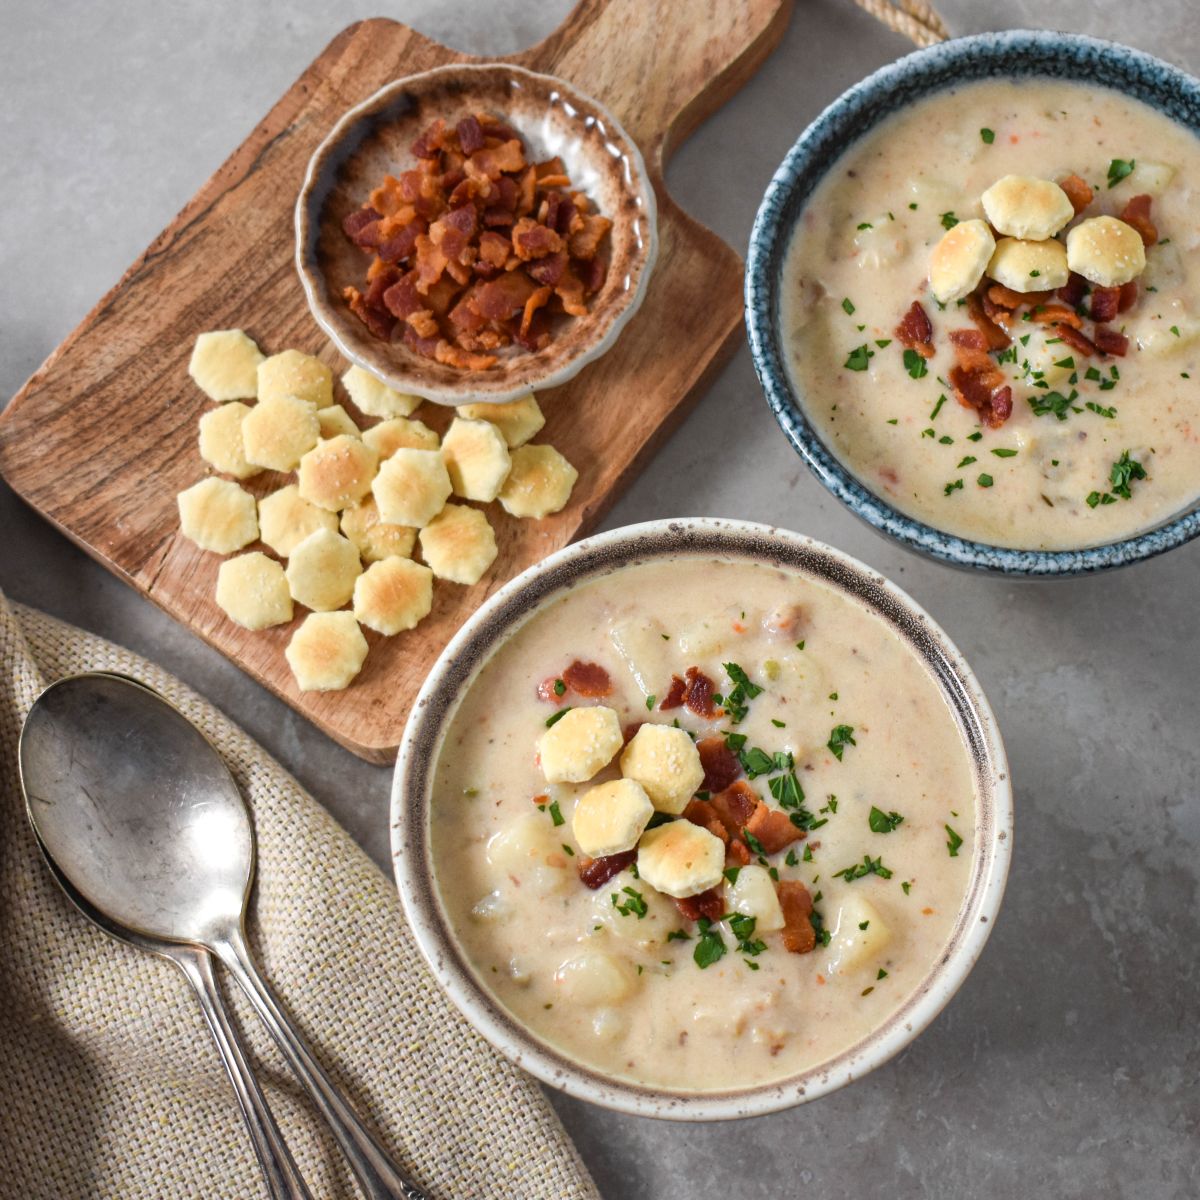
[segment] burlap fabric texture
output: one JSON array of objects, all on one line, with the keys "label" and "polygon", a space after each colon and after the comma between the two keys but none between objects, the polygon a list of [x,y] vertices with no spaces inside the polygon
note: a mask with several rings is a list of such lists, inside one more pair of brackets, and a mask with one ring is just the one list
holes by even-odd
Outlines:
[{"label": "burlap fabric texture", "polygon": [[[227,1080],[190,988],[174,965],[111,941],[83,919],[56,887],[41,860],[27,823],[15,768],[21,722],[44,682],[88,668],[120,671],[149,684],[177,705],[221,750],[253,812],[259,855],[249,934],[264,971],[328,1069],[375,1126],[399,1162],[437,1199],[596,1200],[599,1194],[536,1083],[494,1053],[459,1016],[428,976],[405,922],[392,884],[314,800],[249,738],[209,704],[152,664],[93,636],[0,598],[0,1196],[23,1200],[256,1197],[266,1195]],[[231,980],[222,978],[266,1093],[314,1196],[352,1199],[358,1194],[335,1146]]]}]

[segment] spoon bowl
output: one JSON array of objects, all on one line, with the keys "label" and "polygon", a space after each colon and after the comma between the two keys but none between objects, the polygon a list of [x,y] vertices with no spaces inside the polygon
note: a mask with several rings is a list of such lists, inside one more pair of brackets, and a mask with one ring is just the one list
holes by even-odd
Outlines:
[{"label": "spoon bowl", "polygon": [[50,857],[83,897],[118,924],[148,937],[205,944],[241,915],[254,872],[254,843],[248,810],[225,763],[201,732],[155,693],[121,676],[93,673],[68,677],[47,687],[31,710],[20,739],[20,767],[30,818]]}]

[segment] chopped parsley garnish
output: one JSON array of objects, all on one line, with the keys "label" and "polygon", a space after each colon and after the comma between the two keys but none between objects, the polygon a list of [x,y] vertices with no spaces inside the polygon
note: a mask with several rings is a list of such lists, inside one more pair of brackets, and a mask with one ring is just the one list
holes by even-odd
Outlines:
[{"label": "chopped parsley garnish", "polygon": [[562,844],[563,851],[570,857],[574,857],[575,852],[572,847],[565,843]]},{"label": "chopped parsley garnish", "polygon": [[840,762],[843,758],[844,746],[849,745],[857,745],[854,735],[854,727],[842,724],[834,727],[827,743],[827,747]]},{"label": "chopped parsley garnish", "polygon": [[741,869],[739,866],[733,866],[724,869],[722,873],[724,877],[731,886],[735,885]]},{"label": "chopped parsley garnish", "polygon": [[949,445],[954,443],[954,438],[948,435],[944,435],[938,439],[938,444]]},{"label": "chopped parsley garnish", "polygon": [[928,372],[926,361],[916,350],[907,347],[903,353],[903,360],[905,368],[910,376],[915,379],[925,378]]},{"label": "chopped parsley garnish", "polygon": [[726,947],[720,932],[712,929],[712,923],[708,918],[700,917],[698,923],[698,927],[700,935],[693,953],[694,960],[700,969],[705,969],[720,960],[726,953]]},{"label": "chopped parsley garnish", "polygon": [[750,779],[769,773],[775,768],[775,759],[759,747],[752,747],[739,756],[744,770]]},{"label": "chopped parsley garnish", "polygon": [[904,820],[903,816],[894,811],[884,812],[872,804],[868,819],[870,828],[874,833],[885,834],[894,831]]},{"label": "chopped parsley garnish", "polygon": [[1104,418],[1115,418],[1117,411],[1114,407],[1106,407],[1092,401],[1085,402],[1085,407],[1089,410]]},{"label": "chopped parsley garnish", "polygon": [[948,497],[956,490],[961,490],[964,486],[964,481],[960,477],[959,479],[949,482],[944,487],[944,495]]},{"label": "chopped parsley garnish", "polygon": [[1043,394],[1035,394],[1028,397],[1029,402],[1035,416],[1054,415],[1059,421],[1065,421],[1072,406],[1071,399],[1057,391],[1050,391]]},{"label": "chopped parsley garnish", "polygon": [[1059,360],[1055,361],[1053,366],[1068,370],[1074,370],[1076,364],[1073,357],[1069,356]]},{"label": "chopped parsley garnish", "polygon": [[771,723],[774,727],[779,728],[786,728],[786,723],[778,719],[772,718]]},{"label": "chopped parsley garnish", "polygon": [[978,459],[974,456],[968,455],[963,457],[957,465],[957,469],[961,469],[976,462]]},{"label": "chopped parsley garnish", "polygon": [[799,861],[793,848],[789,850],[785,858],[785,865],[793,867],[798,865]]},{"label": "chopped parsley garnish", "polygon": [[876,977],[877,981],[884,979],[888,977],[888,973],[884,968],[879,968]]},{"label": "chopped parsley garnish", "polygon": [[805,798],[804,792],[794,771],[790,771],[786,774],[777,775],[769,780],[769,789],[772,796],[783,810],[799,810]]},{"label": "chopped parsley garnish", "polygon": [[990,452],[994,455],[1001,458],[1008,458],[1016,456],[1018,452],[1016,449],[1000,447],[1002,448],[993,448]]},{"label": "chopped parsley garnish", "polygon": [[553,685],[553,691],[556,696],[561,696],[565,694],[566,689],[566,685],[563,679],[559,678],[556,678]]},{"label": "chopped parsley garnish", "polygon": [[875,345],[881,349],[886,347],[891,344],[892,339],[875,339]]},{"label": "chopped parsley garnish", "polygon": [[872,874],[877,875],[884,879],[891,879],[893,872],[882,864],[881,856],[874,859],[865,854],[862,862],[833,873],[835,878],[839,877],[844,879],[848,882],[863,878]]},{"label": "chopped parsley garnish", "polygon": [[985,144],[992,145],[995,139],[995,134],[992,129],[985,127],[980,129],[980,137]]},{"label": "chopped parsley garnish", "polygon": [[744,840],[749,847],[756,855],[765,856],[765,851],[759,839],[746,828],[742,828],[741,833]]},{"label": "chopped parsley garnish", "polygon": [[612,904],[623,916],[634,915],[640,920],[645,917],[648,911],[648,907],[642,894],[629,886],[624,886],[621,892],[628,897],[623,903],[617,893],[612,893]]},{"label": "chopped parsley garnish", "polygon": [[844,298],[842,302],[841,306],[847,315],[852,315],[856,310],[855,306],[849,298]]},{"label": "chopped parsley garnish", "polygon": [[873,225],[869,222],[862,222],[857,225],[857,230],[861,231],[865,230],[869,230],[873,228]]},{"label": "chopped parsley garnish", "polygon": [[572,711],[572,706],[568,705],[554,713],[546,719],[545,724],[546,728],[550,728],[565,716],[568,712]]},{"label": "chopped parsley garnish", "polygon": [[977,482],[979,486],[986,488],[990,488],[994,482],[993,477],[989,474],[983,473],[978,476]]},{"label": "chopped parsley garnish", "polygon": [[651,711],[653,710],[657,699],[656,695],[652,694],[646,697],[646,706],[647,710]]},{"label": "chopped parsley garnish", "polygon": [[760,940],[753,939],[756,925],[756,917],[742,914],[730,914],[729,919],[730,929],[738,942],[738,950],[743,953],[756,956],[766,949],[766,943]]},{"label": "chopped parsley garnish", "polygon": [[951,210],[940,214],[940,220],[944,229],[949,230],[958,224],[959,220]]},{"label": "chopped parsley garnish", "polygon": [[982,440],[983,434],[979,430],[967,435],[967,440],[975,442]]},{"label": "chopped parsley garnish", "polygon": [[943,405],[947,402],[947,398],[945,394],[941,394],[931,413],[929,418],[931,421],[935,420]]},{"label": "chopped parsley garnish", "polygon": [[[814,908],[808,916],[815,933],[817,942],[826,948],[831,942],[831,932],[824,925],[823,914]],[[820,894],[813,899],[819,899]]]},{"label": "chopped parsley garnish", "polygon": [[556,800],[549,804],[548,809],[550,815],[554,826],[557,827],[563,825],[565,821],[560,808],[559,802]]},{"label": "chopped parsley garnish", "polygon": [[812,847],[806,844],[802,856],[803,861],[808,862],[813,861]]},{"label": "chopped parsley garnish", "polygon": [[958,834],[947,824],[944,827],[948,835],[947,848],[950,857],[957,857],[959,849],[963,843],[963,838]]},{"label": "chopped parsley garnish", "polygon": [[856,371],[866,371],[870,360],[874,353],[865,343],[852,350],[844,364],[845,369]]},{"label": "chopped parsley garnish", "polygon": [[905,881],[901,883],[901,887],[905,895],[910,894],[911,885],[911,881]]},{"label": "chopped parsley garnish", "polygon": [[669,941],[686,941],[691,940],[690,936],[684,929],[679,929],[668,932],[666,940]]},{"label": "chopped parsley garnish", "polygon": [[[732,723],[737,724],[744,719],[748,711],[748,701],[757,697],[763,689],[751,681],[745,671],[737,663],[724,663],[723,668],[735,686],[727,696],[714,695],[713,700],[724,708]],[[740,746],[735,747],[730,744],[730,749],[739,750]],[[727,734],[727,746],[730,741]],[[740,744],[744,745],[744,737]]]},{"label": "chopped parsley garnish", "polygon": [[1110,475],[1111,490],[1113,494],[1126,499],[1132,499],[1131,486],[1132,482],[1147,479],[1148,475],[1141,463],[1131,458],[1129,450],[1125,450],[1119,459],[1112,464]]},{"label": "chopped parsley garnish", "polygon": [[1122,180],[1131,174],[1136,165],[1134,159],[1126,160],[1113,158],[1110,162],[1107,173],[1108,187],[1113,188]]}]

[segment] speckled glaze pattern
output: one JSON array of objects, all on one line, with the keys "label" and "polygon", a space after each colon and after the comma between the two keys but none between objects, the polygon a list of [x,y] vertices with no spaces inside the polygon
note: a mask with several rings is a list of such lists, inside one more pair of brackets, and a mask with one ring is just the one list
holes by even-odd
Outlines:
[{"label": "speckled glaze pattern", "polygon": [[909,548],[956,566],[1016,576],[1067,577],[1133,564],[1179,546],[1200,535],[1200,509],[1194,508],[1155,528],[1125,540],[1077,550],[1044,551],[1004,548],[960,538],[904,515],[862,485],[824,444],[808,420],[787,367],[780,336],[780,293],[787,250],[802,209],[823,177],[852,143],[890,114],[941,89],[973,80],[1040,77],[1074,80],[1110,87],[1140,99],[1200,135],[1200,81],[1161,60],[1131,48],[1085,36],[1043,31],[1008,31],[956,39],[909,55],[875,72],[834,101],[806,129],[782,163],[768,187],[754,223],[748,252],[745,290],[747,330],[754,364],[769,404],[785,434],[826,488],[866,522]]},{"label": "speckled glaze pattern", "polygon": [[[407,919],[436,978],[471,1023],[504,1054],[549,1085],[586,1100],[632,1114],[680,1120],[721,1120],[760,1115],[811,1100],[865,1075],[901,1051],[934,1019],[969,974],[991,931],[1002,898],[1012,848],[1013,810],[1007,759],[993,713],[975,677],[949,638],[910,597],[861,562],[797,533],[746,522],[699,518],[648,522],[601,534],[567,547],[526,571],[490,598],[448,645],[418,696],[403,737],[392,788],[391,835],[394,872]],[[645,561],[684,558],[739,560],[787,568],[840,589],[893,628],[912,648],[934,678],[958,724],[974,768],[977,797],[975,852],[970,883],[944,955],[906,1004],[871,1036],[817,1068],[776,1083],[720,1092],[653,1089],[602,1074],[571,1059],[535,1037],[484,990],[457,946],[434,884],[429,814],[437,756],[444,732],[471,681],[500,645],[546,603],[588,581]]]},{"label": "speckled glaze pattern", "polygon": [[[611,347],[642,301],[657,254],[656,201],[639,149],[605,107],[560,79],[504,64],[457,64],[398,79],[346,113],[313,154],[295,209],[296,266],[312,315],[344,356],[399,390],[442,404],[509,401],[527,392],[563,384]],[[483,371],[463,371],[416,354],[399,340],[385,342],[372,336],[341,299],[346,285],[363,287],[368,259],[343,233],[343,218],[361,206],[385,177],[415,166],[410,144],[439,116],[450,125],[480,110],[499,116],[522,135],[531,159],[561,158],[572,181],[613,224],[609,237],[610,267],[602,289],[590,299],[588,316],[564,320],[550,345],[535,354],[514,347],[500,351],[499,363]]]}]

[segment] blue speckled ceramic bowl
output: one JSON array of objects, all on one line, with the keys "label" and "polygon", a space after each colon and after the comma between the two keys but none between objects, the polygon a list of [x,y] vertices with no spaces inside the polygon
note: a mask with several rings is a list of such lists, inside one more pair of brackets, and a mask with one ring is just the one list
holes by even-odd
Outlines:
[{"label": "blue speckled ceramic bowl", "polygon": [[781,343],[779,299],[785,255],[800,214],[812,192],[850,144],[895,111],[927,95],[968,80],[1039,76],[1105,85],[1138,98],[1200,135],[1200,81],[1167,63],[1131,48],[1084,36],[1042,31],[1010,31],[956,39],[912,54],[877,71],[835,100],[802,134],[770,182],[752,230],[746,267],[746,320],[752,357],[770,406],[785,433],[824,485],[862,519],[906,546],[953,565],[1012,575],[1050,577],[1073,576],[1135,563],[1174,548],[1200,535],[1200,507],[1129,539],[1079,550],[1035,551],[998,547],[957,537],[903,514],[861,484],[823,443],[808,420],[786,365]]}]

